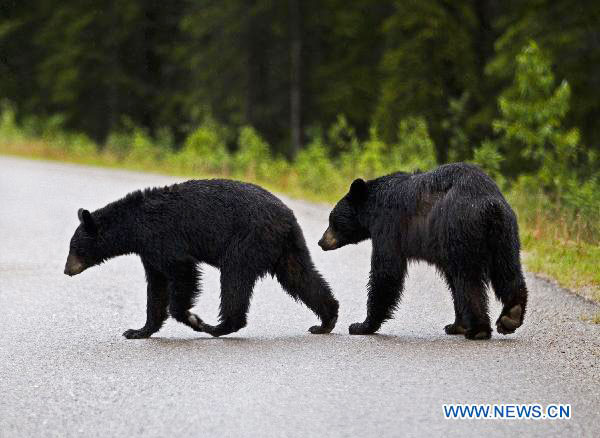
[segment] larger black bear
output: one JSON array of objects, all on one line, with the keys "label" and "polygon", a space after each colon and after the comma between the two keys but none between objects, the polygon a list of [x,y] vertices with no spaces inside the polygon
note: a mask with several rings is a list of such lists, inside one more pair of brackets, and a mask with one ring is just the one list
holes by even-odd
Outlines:
[{"label": "larger black bear", "polygon": [[[245,326],[251,296],[256,279],[267,274],[275,275],[287,293],[305,303],[320,319],[323,324],[309,328],[312,333],[329,333],[337,322],[338,304],[328,285],[314,267],[301,230],[291,210],[275,196],[258,186],[229,180],[194,180],[166,187],[137,191],[92,213],[81,208],[78,213],[80,223],[72,238],[65,270],[66,275],[75,275],[112,257],[130,253],[139,254],[147,277],[147,323],[139,330],[129,330],[124,333],[125,338],[147,338],[160,329],[167,316],[167,307],[172,317],[196,330],[216,336],[229,334]],[[189,311],[199,291],[200,271],[197,266],[201,261],[221,269],[221,291],[220,324],[211,326]]]},{"label": "larger black bear", "polygon": [[327,251],[371,238],[373,246],[368,294],[367,316],[364,322],[351,324],[350,334],[371,334],[377,331],[383,322],[391,317],[400,297],[409,260],[423,260],[436,266],[444,276],[452,293],[456,320],[444,328],[447,334],[463,334],[469,339],[488,339],[491,333],[487,302],[486,287],[490,282],[497,297],[503,304],[503,309],[496,323],[497,331],[503,334],[511,333],[522,324],[527,302],[527,291],[520,264],[518,227],[515,215],[493,180],[472,164],[456,163],[441,166],[431,172],[410,174],[399,172],[368,181],[357,179],[352,183],[349,193],[341,199],[330,214],[329,225],[318,245]]}]

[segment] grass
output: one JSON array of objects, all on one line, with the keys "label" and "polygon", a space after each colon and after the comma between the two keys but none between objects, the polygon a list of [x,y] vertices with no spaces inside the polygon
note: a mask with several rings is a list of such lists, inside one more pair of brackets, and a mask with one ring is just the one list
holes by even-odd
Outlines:
[{"label": "grass", "polygon": [[536,237],[535,229],[525,226],[521,234],[523,247],[527,252],[525,263],[529,271],[547,276],[556,279],[560,285],[568,288],[589,299],[600,303],[600,270],[597,263],[600,258],[600,246],[585,242],[578,243],[552,237]]},{"label": "grass", "polygon": [[59,161],[64,162],[109,168],[124,169],[193,178],[209,178],[222,177],[240,179],[258,184],[270,190],[286,194],[292,197],[315,202],[334,202],[338,193],[317,194],[300,186],[297,176],[292,173],[275,181],[257,178],[251,174],[217,173],[192,171],[164,161],[149,159],[144,160],[121,157],[107,150],[100,152],[73,153],[53,146],[42,140],[29,140],[21,142],[7,142],[0,140],[0,154],[15,156],[31,159]]},{"label": "grass", "polygon": [[[522,245],[525,252],[524,263],[529,271],[555,279],[560,285],[600,304],[600,270],[597,263],[600,258],[600,247],[597,243],[579,239],[579,232],[574,240],[569,237],[575,232],[566,227],[563,218],[540,213],[540,204],[523,193],[510,193],[508,197],[517,212],[520,219]],[[271,190],[311,201],[333,203],[344,194],[336,189],[322,193],[315,193],[301,185],[297,175],[292,171],[275,179],[258,179],[249,174],[216,174],[192,172],[166,161],[151,159],[142,160],[119,157],[109,151],[99,152],[84,151],[79,153],[54,147],[44,141],[5,142],[0,140],[0,153],[30,158],[45,159],[114,168],[122,168],[141,171],[148,171],[186,177],[232,177],[257,183]],[[600,324],[600,313],[586,320]]]},{"label": "grass", "polygon": [[[584,243],[567,242],[552,238],[535,238],[533,231],[527,230],[522,235],[523,244],[529,254],[527,262],[530,269],[534,272],[544,272],[555,278],[561,278],[565,285],[578,289],[591,285],[600,285],[600,269],[598,269],[598,261],[600,257],[600,246]],[[599,291],[596,291],[596,299],[600,301]]]},{"label": "grass", "polygon": [[600,312],[592,316],[583,315],[581,318],[584,322],[589,322],[595,324],[600,324]]}]

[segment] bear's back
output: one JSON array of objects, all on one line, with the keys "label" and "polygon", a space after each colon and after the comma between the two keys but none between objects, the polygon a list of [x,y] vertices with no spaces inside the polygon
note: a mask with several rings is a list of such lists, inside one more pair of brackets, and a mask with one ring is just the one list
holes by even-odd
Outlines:
[{"label": "bear's back", "polygon": [[278,198],[266,190],[253,184],[233,180],[221,179],[207,179],[203,180],[192,180],[164,187],[147,189],[140,193],[145,207],[152,206],[156,208],[180,208],[184,210],[211,215],[221,215],[222,220],[232,216],[236,216],[249,214],[261,216],[263,214],[278,214],[284,216],[292,215],[291,210]]}]

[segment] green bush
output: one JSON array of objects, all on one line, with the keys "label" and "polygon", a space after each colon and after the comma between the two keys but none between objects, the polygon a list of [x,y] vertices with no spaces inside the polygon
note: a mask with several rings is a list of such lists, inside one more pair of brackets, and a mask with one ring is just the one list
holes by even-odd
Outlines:
[{"label": "green bush", "polygon": [[344,115],[338,115],[335,123],[329,128],[327,136],[329,149],[329,154],[334,157],[338,157],[349,152],[358,147],[359,143],[354,128],[349,123]]},{"label": "green bush", "polygon": [[172,131],[167,127],[162,127],[157,130],[155,137],[155,145],[166,152],[172,152],[175,148],[175,139]]},{"label": "green bush", "polygon": [[230,163],[230,158],[227,152],[225,144],[216,131],[209,124],[203,124],[191,133],[186,139],[183,147],[180,152],[176,155],[175,160],[184,168],[196,171],[213,173],[220,172],[226,172]]},{"label": "green bush", "polygon": [[340,155],[336,163],[339,170],[340,176],[349,181],[353,180],[355,178],[360,174],[359,167],[362,151],[361,145],[357,142],[350,145],[350,149]]},{"label": "green bush", "polygon": [[381,140],[380,140],[376,131],[373,127],[370,131],[370,135],[368,140],[363,145],[361,153],[358,159],[358,163],[357,170],[360,176],[371,179],[379,176],[385,173],[386,167],[385,162],[390,158],[385,156],[386,155],[387,145]]},{"label": "green bush", "polygon": [[477,165],[496,181],[496,183],[503,189],[506,185],[506,180],[503,175],[501,170],[501,166],[504,160],[503,155],[499,152],[497,144],[491,141],[487,140],[482,143],[482,145],[474,150],[474,156],[472,162]]},{"label": "green bush", "polygon": [[146,130],[137,127],[133,130],[131,146],[126,157],[126,159],[134,163],[146,164],[161,160],[164,157],[165,151],[160,149],[149,135]]},{"label": "green bush", "polygon": [[400,121],[398,129],[398,144],[392,145],[390,153],[389,165],[387,169],[390,172],[400,170],[407,171],[418,170],[428,170],[434,168],[437,164],[434,144],[429,135],[426,122],[423,118],[411,117]]},{"label": "green bush", "polygon": [[320,136],[315,138],[307,146],[298,153],[294,167],[298,174],[299,181],[303,188],[307,189],[318,195],[335,192],[340,185],[340,177],[328,155],[327,150]]},{"label": "green bush", "polygon": [[80,158],[92,156],[97,153],[97,148],[96,143],[91,140],[88,136],[82,133],[78,133],[76,134],[72,134],[62,137],[64,142],[64,147],[65,151],[74,156]]},{"label": "green bush", "polygon": [[236,172],[251,178],[265,179],[269,177],[272,160],[269,145],[259,135],[254,128],[247,126],[243,126],[240,131],[238,141],[238,149],[234,156],[234,165]]},{"label": "green bush", "polygon": [[111,132],[105,142],[104,148],[107,152],[114,156],[119,160],[124,160],[129,153],[130,150],[133,143],[133,136],[131,132],[121,131]]},{"label": "green bush", "polygon": [[2,101],[0,104],[0,140],[6,142],[13,142],[22,140],[23,136],[22,129],[18,125],[16,121],[16,114],[13,106],[7,101]]}]

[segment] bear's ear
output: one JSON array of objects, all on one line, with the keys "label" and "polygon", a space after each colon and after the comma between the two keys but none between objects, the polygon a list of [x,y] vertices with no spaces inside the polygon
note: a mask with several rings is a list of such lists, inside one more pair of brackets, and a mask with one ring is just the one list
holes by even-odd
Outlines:
[{"label": "bear's ear", "polygon": [[353,181],[350,188],[349,195],[349,201],[356,203],[361,203],[367,199],[367,185],[364,180],[359,178]]},{"label": "bear's ear", "polygon": [[97,228],[95,223],[89,211],[82,208],[78,209],[78,217],[80,222],[83,226],[86,231],[93,234],[97,233]]}]

